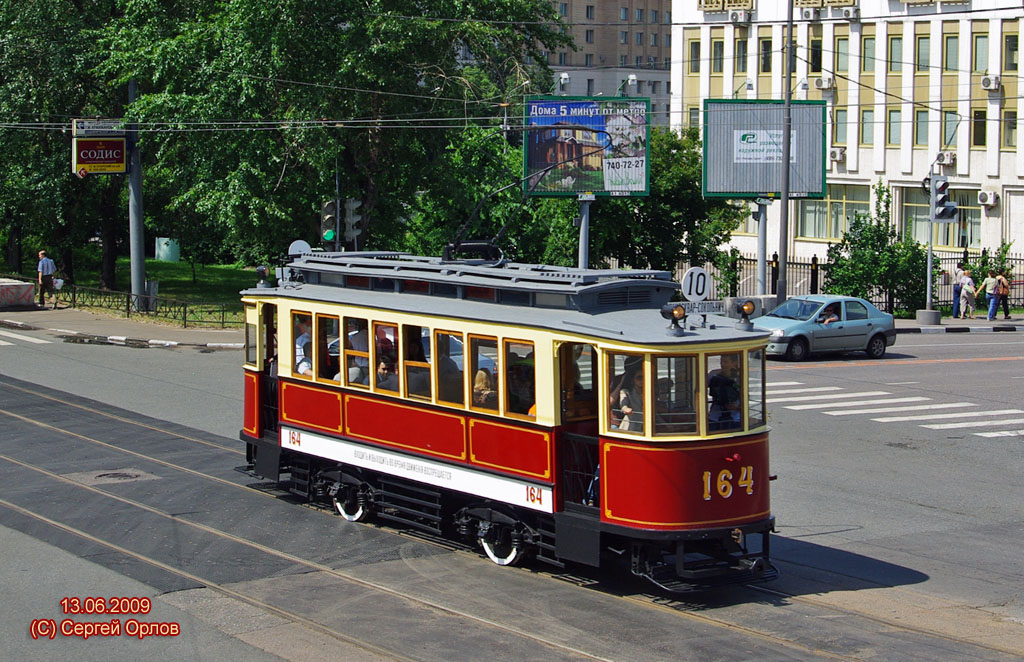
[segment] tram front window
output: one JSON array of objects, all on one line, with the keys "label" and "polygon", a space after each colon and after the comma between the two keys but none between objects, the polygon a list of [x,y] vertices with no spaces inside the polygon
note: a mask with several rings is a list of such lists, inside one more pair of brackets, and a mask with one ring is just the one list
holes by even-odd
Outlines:
[{"label": "tram front window", "polygon": [[654,403],[654,434],[697,434],[697,401],[696,372],[697,358],[692,356],[654,357],[655,394]]},{"label": "tram front window", "polygon": [[707,356],[708,368],[707,386],[709,395],[708,428],[709,432],[742,429],[742,381],[741,352]]},{"label": "tram front window", "polygon": [[532,417],[536,415],[536,409],[534,353],[533,343],[517,341],[506,341],[505,345],[506,387],[506,411],[513,414],[519,414]]},{"label": "tram front window", "polygon": [[765,355],[764,350],[749,350],[748,355],[748,364],[747,368],[748,380],[748,423],[749,429],[765,425],[764,403],[765,395]]},{"label": "tram front window", "polygon": [[493,338],[478,337],[470,336],[470,367],[473,378],[473,386],[471,407],[475,408],[496,411],[498,410],[498,393],[499,389],[498,354],[497,340]]},{"label": "tram front window", "polygon": [[[317,356],[318,362],[317,377],[321,379],[338,381],[340,377],[339,366],[339,358],[336,351],[340,325],[339,318],[334,316],[327,316],[317,315]],[[333,346],[335,351],[330,351]]]},{"label": "tram front window", "polygon": [[609,427],[614,430],[643,434],[644,430],[644,409],[645,375],[643,357],[639,355],[610,354],[608,371],[611,387],[609,397]]},{"label": "tram front window", "polygon": [[311,376],[313,371],[312,342],[311,330],[312,326],[312,316],[308,313],[294,313],[292,317],[292,334],[294,342],[294,351],[292,359],[293,370],[296,375]]}]

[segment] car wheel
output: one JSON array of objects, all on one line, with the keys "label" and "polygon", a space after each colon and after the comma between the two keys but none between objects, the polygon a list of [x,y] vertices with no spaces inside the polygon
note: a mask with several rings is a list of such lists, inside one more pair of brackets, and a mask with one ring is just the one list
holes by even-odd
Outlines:
[{"label": "car wheel", "polygon": [[886,351],[887,345],[885,337],[881,334],[877,334],[871,338],[865,351],[869,358],[874,359],[881,359],[884,355]]},{"label": "car wheel", "polygon": [[808,344],[806,339],[800,337],[796,337],[790,342],[785,353],[785,358],[790,361],[802,361],[808,356]]}]

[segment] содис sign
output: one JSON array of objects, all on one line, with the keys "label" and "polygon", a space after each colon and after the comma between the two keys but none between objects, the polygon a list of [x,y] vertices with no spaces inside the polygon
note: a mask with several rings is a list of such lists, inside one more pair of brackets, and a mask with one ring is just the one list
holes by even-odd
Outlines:
[{"label": "\u0441\u043e\u0434\u0438\u0441 sign", "polygon": [[110,174],[126,172],[126,150],[124,138],[74,138],[72,149],[72,172],[83,178],[87,174],[99,173]]}]

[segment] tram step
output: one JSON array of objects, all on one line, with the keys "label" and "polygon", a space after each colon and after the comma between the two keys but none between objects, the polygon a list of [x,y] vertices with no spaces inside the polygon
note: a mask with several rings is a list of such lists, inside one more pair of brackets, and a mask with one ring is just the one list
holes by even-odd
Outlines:
[{"label": "tram step", "polygon": [[538,537],[535,543],[538,549],[536,558],[561,569],[566,565],[556,557],[555,550],[555,537],[554,522],[543,518],[536,527]]},{"label": "tram step", "polygon": [[379,511],[376,516],[381,519],[393,521],[424,531],[437,535],[442,535],[442,531],[440,527],[424,521],[422,517],[417,514],[415,517],[405,517],[400,514],[401,510],[390,507],[399,512]]}]

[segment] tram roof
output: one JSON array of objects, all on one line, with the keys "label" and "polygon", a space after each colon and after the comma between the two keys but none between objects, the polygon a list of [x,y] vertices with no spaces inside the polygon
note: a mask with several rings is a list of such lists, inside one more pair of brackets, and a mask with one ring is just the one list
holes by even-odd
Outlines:
[{"label": "tram roof", "polygon": [[[735,329],[735,320],[710,315],[705,326],[694,329],[688,324],[684,338],[670,334],[659,310],[679,287],[668,271],[595,269],[474,260],[445,261],[439,258],[391,252],[354,252],[346,253],[315,253],[296,256],[278,271],[278,287],[245,290],[243,294],[255,296],[274,296],[397,311],[532,327],[640,344],[677,344],[681,342],[719,342],[768,334]],[[472,296],[473,288],[494,289],[494,298],[486,301]],[[423,290],[414,290],[417,283]]]}]

